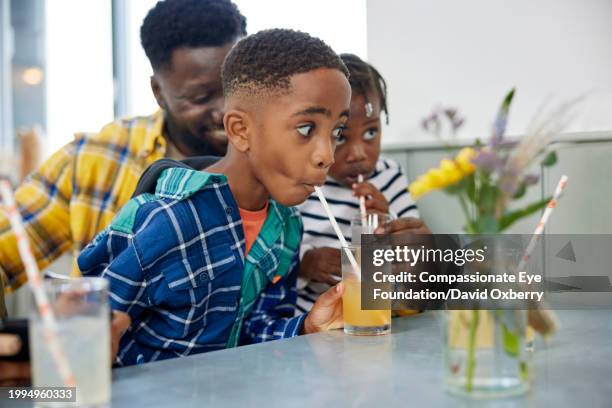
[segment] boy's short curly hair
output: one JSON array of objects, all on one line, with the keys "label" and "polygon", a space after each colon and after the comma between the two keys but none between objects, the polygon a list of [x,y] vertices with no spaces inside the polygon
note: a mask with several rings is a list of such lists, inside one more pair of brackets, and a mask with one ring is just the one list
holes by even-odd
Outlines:
[{"label": "boy's short curly hair", "polygon": [[253,94],[264,91],[273,92],[288,90],[290,85],[290,77],[296,74],[308,72],[320,68],[338,69],[348,78],[348,70],[338,55],[326,44],[321,40],[303,32],[287,29],[268,29],[249,36],[239,41],[228,54],[222,68],[223,89],[226,97],[238,91]]},{"label": "boy's short curly hair", "polygon": [[184,47],[193,48],[222,46],[234,41],[246,34],[246,19],[240,12],[236,5],[228,0],[164,0],[158,2],[148,13],[144,20],[140,30],[141,44],[154,70],[171,68],[172,53],[176,49]]}]

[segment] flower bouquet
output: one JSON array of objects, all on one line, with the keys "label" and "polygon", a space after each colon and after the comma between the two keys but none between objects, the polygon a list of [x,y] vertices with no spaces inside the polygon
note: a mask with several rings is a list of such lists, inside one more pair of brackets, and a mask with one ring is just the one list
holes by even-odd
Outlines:
[{"label": "flower bouquet", "polygon": [[[505,97],[499,109],[489,140],[484,144],[477,140],[473,147],[464,147],[452,158],[442,159],[439,166],[428,171],[413,182],[409,188],[412,198],[417,199],[433,191],[441,190],[458,199],[465,218],[464,230],[468,234],[497,234],[505,231],[518,220],[542,210],[552,198],[547,197],[520,208],[513,208],[513,202],[524,197],[529,187],[538,182],[539,175],[529,172],[535,165],[552,166],[557,162],[556,153],[548,149],[551,139],[565,128],[571,118],[571,110],[575,102],[563,104],[546,115],[537,115],[526,135],[518,141],[508,140],[505,136],[508,115],[515,92],[513,88]],[[523,393],[528,389],[528,368],[524,344],[527,320],[527,312],[514,310],[454,310],[447,313],[446,337],[447,385],[450,391],[477,397],[498,397]],[[431,115],[422,122],[424,128],[439,137],[440,119],[447,119],[454,134],[463,122],[455,110],[445,109]],[[537,328],[544,333],[551,333],[553,324],[544,324]],[[503,268],[514,269],[518,264],[509,265],[506,255]]]}]

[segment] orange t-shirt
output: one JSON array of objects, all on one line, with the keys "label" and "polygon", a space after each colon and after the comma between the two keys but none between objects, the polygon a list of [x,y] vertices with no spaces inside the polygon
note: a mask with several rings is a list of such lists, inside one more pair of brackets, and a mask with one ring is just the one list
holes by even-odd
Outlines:
[{"label": "orange t-shirt", "polygon": [[245,237],[245,246],[246,248],[245,255],[248,253],[256,239],[266,219],[268,211],[268,201],[263,209],[255,211],[250,211],[239,208],[240,215],[243,222],[243,229]]}]

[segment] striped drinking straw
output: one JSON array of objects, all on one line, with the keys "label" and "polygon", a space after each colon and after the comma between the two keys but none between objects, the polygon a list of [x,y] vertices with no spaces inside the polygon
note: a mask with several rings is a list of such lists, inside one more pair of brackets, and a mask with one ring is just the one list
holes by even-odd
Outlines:
[{"label": "striped drinking straw", "polygon": [[[523,271],[536,245],[540,240],[547,222],[551,215],[565,189],[567,183],[568,177],[563,175],[560,180],[553,195],[546,208],[538,224],[520,262],[516,271]],[[552,312],[542,309],[540,304],[540,308],[529,310],[528,313],[530,325],[536,327],[541,334],[546,336],[552,334],[556,329],[558,325]]]},{"label": "striped drinking straw", "polygon": [[538,224],[521,260],[518,267],[518,271],[522,271],[529,260],[532,252],[541,237],[546,224],[560,197],[565,189],[567,183],[568,177],[563,175],[560,180],[553,196],[547,205],[545,210]]},{"label": "striped drinking straw", "polygon": [[48,299],[46,293],[43,288],[41,276],[24,230],[22,218],[17,209],[11,187],[8,181],[4,180],[0,180],[0,193],[5,204],[5,209],[8,215],[11,226],[16,236],[19,252],[25,267],[31,289],[34,295],[35,301],[43,323],[44,337],[45,341],[48,345],[61,377],[66,387],[76,387],[76,382],[66,356],[57,336],[58,329],[56,320]]}]

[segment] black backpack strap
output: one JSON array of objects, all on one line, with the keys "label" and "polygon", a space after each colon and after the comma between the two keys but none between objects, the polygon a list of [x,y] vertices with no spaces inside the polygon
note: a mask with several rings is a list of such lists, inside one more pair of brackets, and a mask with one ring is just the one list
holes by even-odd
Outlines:
[{"label": "black backpack strap", "polygon": [[181,161],[165,158],[159,160],[153,163],[144,171],[139,180],[132,196],[132,198],[144,193],[149,193],[154,194],[157,185],[157,181],[162,172],[166,169],[171,168],[184,168],[188,169],[201,170],[206,168],[217,162],[221,158],[216,156],[197,156],[195,157],[191,157]]}]

